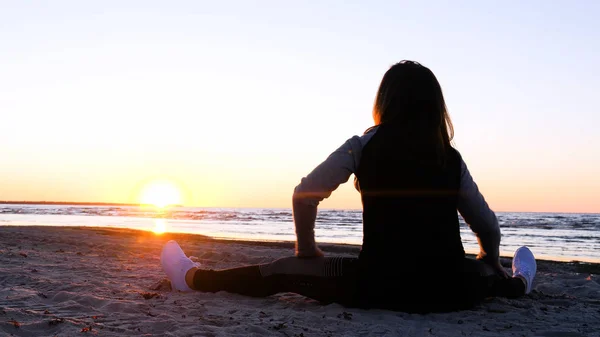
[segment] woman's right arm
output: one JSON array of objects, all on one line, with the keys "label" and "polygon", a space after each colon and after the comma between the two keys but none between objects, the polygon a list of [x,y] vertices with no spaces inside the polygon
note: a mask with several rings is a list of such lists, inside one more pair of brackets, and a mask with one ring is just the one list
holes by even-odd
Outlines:
[{"label": "woman's right arm", "polygon": [[361,138],[355,136],[347,141],[338,149],[329,155],[327,159],[313,170],[312,172],[302,179],[300,184],[295,188],[293,196],[293,216],[297,240],[296,243],[296,255],[299,257],[313,257],[322,256],[322,253],[317,246],[315,239],[314,227],[317,215],[317,206],[324,199],[330,196],[333,191],[341,184],[347,182],[349,178],[356,170],[362,148]]}]

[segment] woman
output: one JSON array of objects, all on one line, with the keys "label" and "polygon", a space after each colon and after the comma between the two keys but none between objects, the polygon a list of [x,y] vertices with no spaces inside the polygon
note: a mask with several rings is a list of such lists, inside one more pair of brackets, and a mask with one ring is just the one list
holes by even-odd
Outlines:
[{"label": "woman", "polygon": [[[360,137],[352,137],[302,180],[293,193],[293,214],[296,231],[296,257],[285,258],[266,264],[218,271],[199,269],[173,240],[165,244],[161,257],[163,268],[177,290],[226,291],[253,296],[266,296],[279,292],[295,292],[321,301],[365,308],[380,308],[413,312],[425,312],[459,310],[471,307],[486,297],[495,296],[517,297],[530,292],[536,269],[535,257],[526,246],[516,251],[513,261],[513,276],[509,277],[499,262],[500,231],[497,219],[480,193],[459,153],[451,145],[453,130],[440,85],[431,70],[415,62],[403,61],[391,67],[383,77],[374,103],[373,116],[375,124]],[[314,228],[318,204],[353,174],[363,202],[363,246],[358,258],[325,257],[315,242]],[[476,260],[466,258],[460,236],[457,209],[476,235],[481,249]]]}]

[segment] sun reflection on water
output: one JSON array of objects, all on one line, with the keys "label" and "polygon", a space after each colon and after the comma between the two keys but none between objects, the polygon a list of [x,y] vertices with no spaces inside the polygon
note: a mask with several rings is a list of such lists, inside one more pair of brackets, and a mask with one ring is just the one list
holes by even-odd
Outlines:
[{"label": "sun reflection on water", "polygon": [[167,224],[165,219],[154,219],[155,225],[153,231],[156,234],[163,234],[165,231],[166,233],[166,228]]}]

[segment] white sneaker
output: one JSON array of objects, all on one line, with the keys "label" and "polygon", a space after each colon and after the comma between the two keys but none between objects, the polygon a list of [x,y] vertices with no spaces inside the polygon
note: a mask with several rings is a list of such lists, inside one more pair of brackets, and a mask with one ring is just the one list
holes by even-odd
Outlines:
[{"label": "white sneaker", "polygon": [[187,272],[192,268],[198,266],[194,262],[187,257],[180,247],[174,240],[169,240],[164,246],[160,257],[162,268],[171,282],[172,288],[173,290],[186,291],[193,291],[187,284],[185,278]]},{"label": "white sneaker", "polygon": [[513,277],[522,277],[526,282],[526,294],[529,294],[531,291],[533,282],[537,269],[537,265],[533,254],[528,247],[524,246],[516,250],[513,258],[512,267],[513,273]]}]

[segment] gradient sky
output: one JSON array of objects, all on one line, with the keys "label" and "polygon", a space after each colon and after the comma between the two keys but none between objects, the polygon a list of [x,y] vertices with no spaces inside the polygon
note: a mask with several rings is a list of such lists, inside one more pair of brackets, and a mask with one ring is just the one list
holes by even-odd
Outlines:
[{"label": "gradient sky", "polygon": [[[455,143],[492,208],[499,211],[600,212],[600,104],[600,1],[484,1],[251,1],[0,1],[0,200],[137,202],[139,191],[146,183],[158,179],[172,180],[183,189],[185,205],[203,206],[290,207],[293,187],[345,140],[371,126],[371,107],[379,81],[389,66],[402,59],[414,59],[431,68],[441,82],[456,131]],[[347,183],[322,205],[331,208],[360,208],[360,197]]]}]

